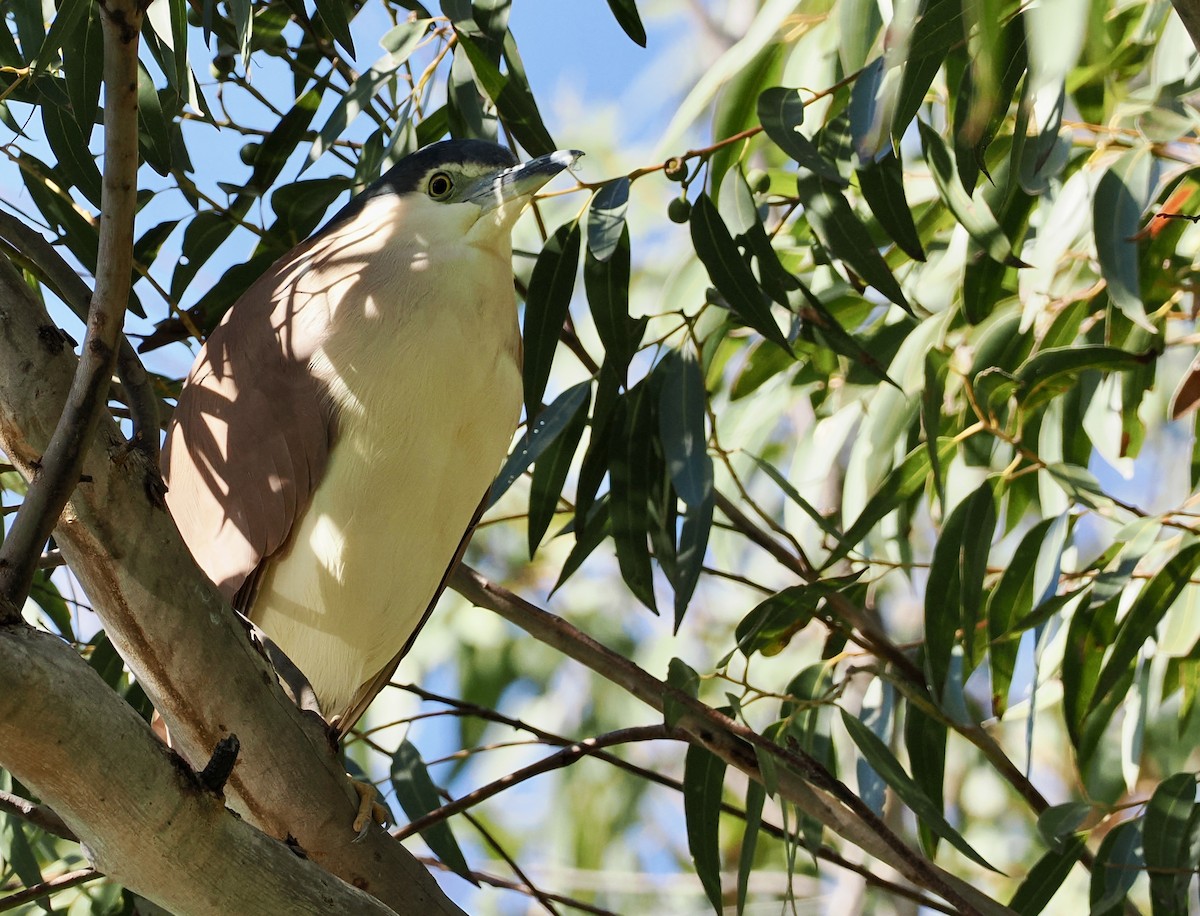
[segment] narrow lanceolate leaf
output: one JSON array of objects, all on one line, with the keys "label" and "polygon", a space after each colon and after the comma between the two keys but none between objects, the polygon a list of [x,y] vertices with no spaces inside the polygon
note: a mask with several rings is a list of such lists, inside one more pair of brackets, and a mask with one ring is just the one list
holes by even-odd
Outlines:
[{"label": "narrow lanceolate leaf", "polygon": [[1116,347],[1097,345],[1081,345],[1043,349],[1027,360],[1017,369],[1015,376],[1018,386],[1018,401],[1028,409],[1037,407],[1076,384],[1081,373],[1088,370],[1111,371],[1124,371],[1138,368],[1154,358],[1154,353],[1132,353]]},{"label": "narrow lanceolate leaf", "polygon": [[288,159],[302,140],[311,123],[321,100],[321,92],[314,88],[298,98],[292,108],[281,118],[259,147],[255,155],[252,175],[246,186],[263,192],[272,186],[282,172]]},{"label": "narrow lanceolate leaf", "polygon": [[847,584],[857,577],[851,577],[788,587],[758,604],[738,624],[735,632],[739,650],[748,657],[757,651],[769,656],[776,654],[784,648],[793,635],[808,625],[822,599],[837,592],[839,587]]},{"label": "narrow lanceolate leaf", "polygon": [[1143,589],[1120,624],[1111,653],[1099,676],[1091,705],[1093,710],[1129,671],[1143,645],[1154,633],[1163,617],[1187,584],[1191,576],[1200,565],[1200,544],[1194,543],[1183,548],[1160,569]]},{"label": "narrow lanceolate leaf", "polygon": [[846,182],[833,164],[822,156],[814,143],[800,132],[803,119],[804,106],[799,90],[781,87],[772,87],[763,91],[758,98],[757,109],[759,120],[768,137],[785,153],[805,169],[844,188]]},{"label": "narrow lanceolate leaf", "polygon": [[1143,822],[1139,819],[1121,823],[1106,834],[1099,847],[1091,873],[1089,900],[1091,907],[1090,916],[1117,916],[1121,911],[1126,895],[1144,869],[1142,830]]},{"label": "narrow lanceolate leaf", "polygon": [[334,38],[349,54],[352,59],[356,55],[350,28],[348,10],[354,10],[353,6],[345,0],[315,0],[316,10]]},{"label": "narrow lanceolate leaf", "polygon": [[[931,469],[929,451],[922,445],[908,454],[900,466],[894,469],[883,482],[826,560],[821,569],[826,569],[844,557],[866,537],[874,525],[916,493],[924,486]],[[950,460],[958,445],[952,439],[944,438],[938,441],[937,453],[939,460],[943,465]]]},{"label": "narrow lanceolate leaf", "polygon": [[644,48],[647,43],[647,35],[636,5],[635,0],[608,0],[608,4],[617,22],[633,42]]},{"label": "narrow lanceolate leaf", "polygon": [[[406,739],[401,744],[393,756],[390,769],[390,779],[398,800],[408,817],[413,821],[441,807],[440,796],[416,747]],[[442,820],[421,831],[421,836],[442,862],[465,879],[474,882],[464,856],[455,839],[447,821]]]},{"label": "narrow lanceolate leaf", "polygon": [[607,353],[606,363],[611,365],[623,384],[626,378],[628,366],[640,342],[641,329],[629,316],[630,242],[627,225],[622,231],[616,247],[607,260],[599,260],[589,251],[585,254],[584,272],[585,290],[596,328]]},{"label": "narrow lanceolate leaf", "polygon": [[152,78],[144,65],[139,63],[138,92],[138,113],[140,132],[139,143],[142,154],[148,164],[162,175],[168,174],[172,163],[171,136],[170,128],[162,110],[161,103]]},{"label": "narrow lanceolate leaf", "polygon": [[98,6],[89,5],[87,14],[80,17],[73,35],[68,40],[63,48],[64,72],[66,88],[71,104],[71,112],[76,124],[85,137],[89,138],[96,123],[103,70],[103,33]]},{"label": "narrow lanceolate leaf", "polygon": [[40,110],[47,140],[57,159],[57,171],[83,194],[96,207],[100,206],[101,179],[100,172],[89,149],[87,140],[69,111],[52,105],[43,105]]},{"label": "narrow lanceolate leaf", "polygon": [[889,236],[902,250],[915,260],[925,261],[925,253],[903,189],[903,172],[899,159],[893,154],[889,154],[882,159],[857,171],[859,186],[870,209]]},{"label": "narrow lanceolate leaf", "polygon": [[683,797],[689,848],[696,870],[708,898],[719,916],[723,912],[720,873],[719,820],[723,782],[726,764],[706,749],[692,745],[686,752],[683,785]]},{"label": "narrow lanceolate leaf", "polygon": [[676,491],[688,506],[699,506],[710,496],[713,485],[713,465],[707,450],[707,435],[705,421],[706,394],[703,376],[694,352],[689,350],[670,351],[659,365],[658,370],[662,377],[659,406],[659,432],[669,472]]},{"label": "narrow lanceolate leaf", "polygon": [[1039,815],[1037,821],[1038,831],[1051,849],[1062,851],[1072,836],[1080,827],[1092,811],[1092,806],[1085,802],[1069,802],[1049,807]]},{"label": "narrow lanceolate leaf", "polygon": [[969,666],[973,668],[982,653],[982,646],[977,647],[976,626],[980,619],[983,601],[983,585],[988,566],[988,560],[996,523],[996,502],[998,489],[1002,484],[998,477],[991,477],[968,498],[966,521],[959,555],[960,587],[964,649]]},{"label": "narrow lanceolate leaf", "polygon": [[1065,841],[1061,849],[1053,849],[1043,855],[1033,866],[1014,894],[1008,905],[1011,910],[1021,916],[1036,916],[1044,911],[1049,902],[1059,890],[1086,847],[1082,836],[1073,836]]},{"label": "narrow lanceolate leaf", "polygon": [[995,715],[1002,716],[1006,708],[1019,645],[1019,633],[1014,632],[1014,625],[1033,610],[1034,573],[1035,565],[1043,549],[1049,529],[1055,524],[1055,519],[1044,519],[1026,533],[988,600],[987,613],[992,690],[992,704]]},{"label": "narrow lanceolate leaf", "polygon": [[797,182],[797,192],[805,208],[805,213],[814,231],[830,254],[842,261],[870,285],[907,312],[912,313],[902,290],[866,229],[839,190],[811,175],[801,175]]},{"label": "narrow lanceolate leaf", "polygon": [[611,484],[611,509],[613,538],[622,577],[636,597],[657,614],[651,564],[647,539],[650,528],[649,504],[652,474],[661,473],[661,464],[656,471],[652,441],[654,404],[648,387],[644,382],[616,403],[614,411],[615,434],[610,442],[609,469]]},{"label": "narrow lanceolate leaf", "polygon": [[753,870],[759,830],[761,825],[761,817],[766,795],[766,791],[762,784],[750,779],[747,785],[745,811],[745,826],[739,858],[737,893],[737,914],[740,916],[744,913],[750,875]]},{"label": "narrow lanceolate leaf", "polygon": [[940,812],[940,805],[935,805],[908,775],[889,749],[865,724],[843,710],[842,721],[854,742],[874,769],[888,784],[902,801],[934,832],[948,842],[974,862],[993,871],[997,871],[971,847],[956,829],[947,822]]},{"label": "narrow lanceolate leaf", "polygon": [[943,524],[931,561],[925,596],[925,660],[929,689],[935,697],[942,698],[950,665],[950,657],[957,640],[957,633],[964,625],[962,610],[962,548],[967,535],[966,522],[974,497],[969,497],[958,504]]},{"label": "narrow lanceolate leaf", "polygon": [[518,141],[531,155],[538,156],[547,154],[555,150],[555,145],[543,122],[532,95],[512,74],[505,76],[476,39],[456,21],[455,26],[462,47],[472,66],[479,84],[493,102],[499,115]]},{"label": "narrow lanceolate leaf", "polygon": [[593,198],[588,212],[587,231],[588,250],[599,261],[607,261],[616,250],[625,227],[625,217],[628,204],[630,181],[625,175],[605,184]]},{"label": "narrow lanceolate leaf", "polygon": [[711,528],[714,503],[713,462],[707,451],[707,434],[705,424],[706,394],[703,375],[692,350],[670,352],[657,369],[663,376],[659,397],[659,434],[665,458],[675,491],[688,507],[679,537],[675,583],[675,621],[678,628],[699,578]]},{"label": "narrow lanceolate leaf", "polygon": [[961,183],[947,147],[941,136],[930,126],[919,120],[918,125],[927,164],[943,201],[968,234],[994,260],[1015,267],[1027,266],[1014,256],[1011,244],[991,211],[981,197],[971,197]]},{"label": "narrow lanceolate leaf", "polygon": [[529,501],[528,538],[531,559],[552,520],[572,462],[587,422],[590,393],[590,388],[588,394],[564,429],[536,461],[531,480]]},{"label": "narrow lanceolate leaf", "polygon": [[[356,79],[334,107],[310,149],[305,168],[321,157],[345,131],[363,110],[369,107],[374,96],[394,75],[404,61],[398,56],[387,54],[375,61],[370,68]],[[342,0],[329,0],[340,4]]]},{"label": "narrow lanceolate leaf", "polygon": [[1194,851],[1200,820],[1197,816],[1196,793],[1196,773],[1185,772],[1176,774],[1162,781],[1153,793],[1146,811],[1143,834],[1145,863],[1149,873],[1153,916],[1169,916],[1188,912],[1188,892],[1197,864]]},{"label": "narrow lanceolate leaf", "polygon": [[769,301],[750,268],[743,259],[728,229],[723,222],[716,207],[705,193],[701,193],[693,206],[690,221],[691,234],[696,253],[705,267],[714,285],[738,319],[784,349],[790,351],[785,338],[771,312]]},{"label": "narrow lanceolate leaf", "polygon": [[1140,292],[1139,257],[1137,236],[1143,211],[1147,205],[1151,194],[1154,159],[1150,147],[1146,146],[1126,152],[1103,175],[1096,189],[1093,205],[1093,224],[1098,262],[1111,300],[1129,319],[1142,326],[1149,328]]},{"label": "narrow lanceolate leaf", "polygon": [[580,408],[590,397],[590,382],[584,381],[566,390],[548,406],[530,420],[526,431],[512,451],[494,482],[489,496],[488,507],[494,505],[518,477],[536,461],[573,419]]},{"label": "narrow lanceolate leaf", "polygon": [[538,257],[531,275],[525,307],[523,381],[527,414],[531,415],[539,409],[574,289],[578,271],[581,235],[577,220],[559,227],[546,243]]}]

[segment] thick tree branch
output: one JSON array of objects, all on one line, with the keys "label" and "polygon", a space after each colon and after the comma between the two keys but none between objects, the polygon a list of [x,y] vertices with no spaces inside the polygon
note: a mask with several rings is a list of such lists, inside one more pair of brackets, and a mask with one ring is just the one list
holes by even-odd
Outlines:
[{"label": "thick tree branch", "polygon": [[130,288],[138,158],[138,41],[143,11],[133,0],[110,0],[100,5],[104,45],[104,162],[96,285],[90,308],[82,354],[55,432],[37,465],[37,472],[0,552],[0,593],[18,608],[23,603],[35,573],[40,553],[79,478],[86,444],[95,432],[106,398],[116,360]]},{"label": "thick tree branch", "polygon": [[[204,767],[218,741],[235,732],[242,748],[226,789],[233,807],[272,837],[291,838],[314,861],[355,886],[363,888],[400,913],[428,915],[460,912],[441,892],[425,868],[381,829],[373,828],[362,843],[354,843],[353,823],[357,799],[335,757],[323,726],[304,716],[281,690],[265,659],[252,647],[241,624],[193,562],[167,513],[146,498],[147,456],[128,449],[116,425],[105,418],[89,443],[82,468],[89,482],[76,488],[54,534],[74,573],[82,583],[108,634],[171,728],[173,742],[196,771]],[[44,309],[9,263],[0,258],[0,445],[16,467],[29,477],[46,445],[70,386],[76,363]],[[6,764],[11,750],[0,744]],[[74,778],[64,770],[57,779]]]},{"label": "thick tree branch", "polygon": [[115,694],[69,645],[50,635],[20,623],[0,628],[0,740],[6,768],[45,799],[90,852],[97,869],[181,916],[258,912],[322,915],[332,913],[391,914],[391,909],[300,856],[286,845],[258,831],[224,807],[223,798],[206,790],[188,767],[154,737],[138,714]]},{"label": "thick tree branch", "polygon": [[964,914],[1010,914],[1011,910],[921,856],[901,841],[846,789],[821,771],[812,769],[808,762],[654,677],[564,621],[484,578],[462,563],[451,577],[451,587],[479,606],[488,608],[542,641],[587,666],[660,712],[668,695],[680,713],[676,725],[694,743],[704,747],[760,784],[766,779],[760,769],[758,753],[768,753],[780,762],[776,772],[778,792],[789,801],[874,857],[889,864],[911,882],[942,897]]}]

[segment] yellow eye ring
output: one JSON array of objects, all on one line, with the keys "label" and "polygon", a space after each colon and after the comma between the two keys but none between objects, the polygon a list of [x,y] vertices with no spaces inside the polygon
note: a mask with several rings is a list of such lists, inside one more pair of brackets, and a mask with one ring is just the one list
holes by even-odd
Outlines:
[{"label": "yellow eye ring", "polygon": [[436,172],[430,178],[427,187],[427,192],[430,197],[436,200],[442,200],[448,197],[453,190],[454,184],[450,175],[445,172]]}]

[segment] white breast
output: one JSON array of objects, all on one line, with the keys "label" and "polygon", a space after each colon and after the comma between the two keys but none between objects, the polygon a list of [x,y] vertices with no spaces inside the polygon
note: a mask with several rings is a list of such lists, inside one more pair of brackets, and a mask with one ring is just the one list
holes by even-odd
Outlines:
[{"label": "white breast", "polygon": [[479,502],[502,461],[516,426],[521,396],[517,329],[507,231],[487,245],[467,244],[460,237],[428,239],[398,231],[406,219],[394,197],[373,202],[339,237],[354,239],[355,263],[348,262],[339,250],[324,249],[295,283],[300,296],[327,296],[332,331],[313,360],[313,370],[326,381],[337,406],[338,435],[327,469],[284,555],[267,572],[250,616],[309,677],[326,718],[343,713],[357,691],[401,650],[420,621]]}]

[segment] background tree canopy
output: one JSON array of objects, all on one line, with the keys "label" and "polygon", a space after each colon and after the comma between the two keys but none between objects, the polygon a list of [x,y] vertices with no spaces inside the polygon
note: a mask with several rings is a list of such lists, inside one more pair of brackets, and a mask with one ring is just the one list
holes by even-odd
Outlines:
[{"label": "background tree canopy", "polygon": [[[4,0],[1,36],[0,415],[6,538],[0,556],[0,911],[94,913],[544,913],[863,912],[1182,914],[1197,906],[1200,587],[1195,309],[1200,220],[1198,7],[1189,0],[853,0],[580,0],[548,7],[535,40],[516,27],[523,0],[417,2],[138,0]],[[286,700],[228,610],[190,562],[154,491],[157,434],[198,343],[260,272],[400,156],[445,136],[498,138],[534,157],[560,147],[588,150],[574,185],[560,178],[518,228],[514,280],[522,306],[526,417],[452,593],[338,759]],[[613,67],[656,53],[662,64],[631,87],[647,98],[641,111],[548,98],[517,44],[594,28],[598,13],[624,31]],[[353,844],[345,767],[376,780],[403,826]],[[185,766],[155,742],[145,724],[153,704],[167,717]]]}]

